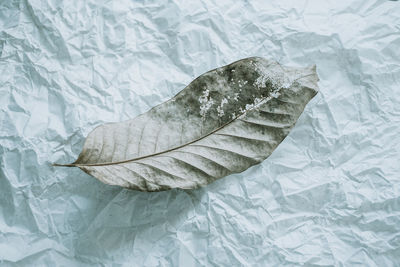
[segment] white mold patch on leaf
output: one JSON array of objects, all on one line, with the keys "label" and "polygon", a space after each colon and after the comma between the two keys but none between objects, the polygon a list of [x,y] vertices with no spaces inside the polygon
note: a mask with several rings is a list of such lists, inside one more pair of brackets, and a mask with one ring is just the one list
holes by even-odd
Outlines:
[{"label": "white mold patch on leaf", "polygon": [[217,108],[218,116],[219,117],[225,116],[223,115],[225,114],[222,108],[220,107],[222,106],[218,106]]},{"label": "white mold patch on leaf", "polygon": [[241,88],[249,82],[245,80],[238,80],[238,84],[239,88]]},{"label": "white mold patch on leaf", "polygon": [[282,71],[282,67],[283,68],[279,63],[275,62],[273,66],[268,65],[266,66],[257,62],[255,64],[254,62],[255,69],[258,73],[260,76],[254,81],[253,85],[259,88],[259,89],[264,88],[266,87],[268,82],[270,82],[274,88],[290,88],[293,82],[293,78],[292,78],[284,73],[286,72]]},{"label": "white mold patch on leaf", "polygon": [[[285,88],[275,88],[268,97],[260,98],[256,97],[253,102],[253,103],[245,105],[244,110],[241,106],[239,109],[240,113],[239,112],[238,118],[241,118],[245,116],[248,111],[259,108],[262,104],[263,105],[269,101],[274,98],[278,98],[281,95],[280,90]],[[235,114],[233,114],[232,119],[234,119],[235,118]]]},{"label": "white mold patch on leaf", "polygon": [[[270,94],[271,98],[276,98],[280,96],[280,94],[279,90],[275,90]],[[281,87],[284,88],[288,88],[286,87]]]},{"label": "white mold patch on leaf", "polygon": [[220,117],[224,116],[225,113],[224,112],[223,107],[227,102],[228,104],[228,100],[225,98],[223,98],[220,105],[217,108],[218,116]]},{"label": "white mold patch on leaf", "polygon": [[208,89],[206,89],[202,92],[204,93],[199,97],[200,107],[200,114],[203,119],[204,119],[208,111],[212,106],[214,104],[214,100],[210,97],[210,93]]}]

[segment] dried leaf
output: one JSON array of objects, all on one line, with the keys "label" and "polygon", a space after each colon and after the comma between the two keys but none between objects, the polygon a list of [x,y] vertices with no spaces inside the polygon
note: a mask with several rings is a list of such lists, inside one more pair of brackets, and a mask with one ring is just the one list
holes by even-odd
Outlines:
[{"label": "dried leaf", "polygon": [[229,174],[241,172],[267,158],[287,135],[304,109],[305,106],[318,92],[316,66],[300,69],[284,67],[278,63],[261,58],[254,57],[240,60],[229,65],[209,71],[193,81],[173,98],[128,121],[104,124],[94,129],[86,139],[82,152],[74,163],[59,166],[78,167],[87,173],[106,183],[143,191],[159,191],[175,188],[190,189],[205,185]]}]

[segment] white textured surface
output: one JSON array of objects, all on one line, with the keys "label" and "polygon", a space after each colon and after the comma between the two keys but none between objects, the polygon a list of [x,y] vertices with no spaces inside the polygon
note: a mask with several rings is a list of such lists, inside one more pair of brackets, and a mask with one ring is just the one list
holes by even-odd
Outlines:
[{"label": "white textured surface", "polygon": [[[397,266],[400,262],[400,3],[393,1],[279,1],[272,5],[263,1],[192,1],[148,3],[88,1],[3,1],[0,5],[0,243],[0,266],[83,266],[87,265],[124,266],[269,266],[303,264],[317,266]],[[248,56],[261,56],[277,60],[285,65],[304,66],[316,63],[320,81],[320,93],[309,103],[292,132],[267,160],[243,173],[222,179],[200,190],[145,193],[125,190],[105,185],[77,169],[53,168],[49,162],[69,162],[77,157],[87,133],[99,124],[131,118],[172,97],[194,78],[206,71]]]}]

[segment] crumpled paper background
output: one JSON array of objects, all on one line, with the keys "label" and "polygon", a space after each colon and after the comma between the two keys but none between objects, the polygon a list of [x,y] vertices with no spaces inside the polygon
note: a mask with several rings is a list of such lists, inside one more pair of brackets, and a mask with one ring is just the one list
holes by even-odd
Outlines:
[{"label": "crumpled paper background", "polygon": [[[393,1],[227,1],[56,1],[22,0],[0,2],[0,23],[0,266],[292,266],[302,264],[310,266],[400,266],[400,3]],[[189,191],[175,190],[158,193],[143,193],[105,185],[75,168],[52,167],[51,162],[68,163],[76,158],[87,134],[98,124],[131,118],[172,97],[196,77],[209,70],[248,56],[262,56],[293,66],[318,65],[320,93],[309,103],[292,132],[266,161],[241,173],[224,178],[202,189]]]}]

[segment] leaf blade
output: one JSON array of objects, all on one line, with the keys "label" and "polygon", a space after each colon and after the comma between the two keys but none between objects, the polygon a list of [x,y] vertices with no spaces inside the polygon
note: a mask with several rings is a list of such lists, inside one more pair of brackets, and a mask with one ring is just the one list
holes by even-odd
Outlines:
[{"label": "leaf blade", "polygon": [[[205,185],[228,174],[244,170],[268,157],[276,147],[286,136],[294,125],[306,105],[318,91],[317,83],[318,79],[315,67],[302,69],[284,68],[277,63],[260,58],[247,58],[208,72],[200,76],[174,97],[131,120],[119,123],[106,124],[98,127],[89,134],[81,154],[74,163],[67,165],[78,167],[104,182],[144,191],[154,191],[165,190],[177,187],[187,189]],[[213,177],[207,179],[204,158],[214,163],[208,163],[212,168],[219,169]],[[193,154],[197,154],[198,160],[196,167],[182,157],[178,160],[172,153],[180,153],[193,160]],[[140,131],[139,138],[135,143],[130,140]],[[113,178],[110,169],[122,176]],[[196,147],[196,153],[187,151],[190,147]],[[290,85],[284,85],[286,78],[290,81]],[[160,145],[160,139],[169,141]],[[197,150],[202,151],[203,155],[199,155]],[[223,159],[224,165],[217,162]],[[138,164],[148,166],[139,168]],[[173,157],[176,163],[170,162]],[[285,77],[288,72],[291,76]],[[169,130],[162,131],[163,127]],[[192,171],[197,168],[197,173]],[[124,170],[128,167],[130,171]]]}]

